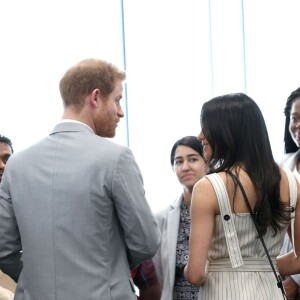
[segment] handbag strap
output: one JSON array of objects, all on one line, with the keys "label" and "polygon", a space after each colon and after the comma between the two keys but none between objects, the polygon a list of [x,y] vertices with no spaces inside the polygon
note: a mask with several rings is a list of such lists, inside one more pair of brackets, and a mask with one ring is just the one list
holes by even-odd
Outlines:
[{"label": "handbag strap", "polygon": [[283,286],[281,278],[279,274],[277,274],[273,263],[268,251],[262,235],[259,227],[258,222],[253,212],[243,186],[237,176],[232,173],[231,171],[227,170],[226,171],[237,184],[239,187],[242,193],[245,200],[246,205],[249,210],[251,217],[254,223],[256,229],[265,251],[270,264],[276,279],[278,288],[280,288],[284,299],[287,299],[287,297],[284,289]]}]

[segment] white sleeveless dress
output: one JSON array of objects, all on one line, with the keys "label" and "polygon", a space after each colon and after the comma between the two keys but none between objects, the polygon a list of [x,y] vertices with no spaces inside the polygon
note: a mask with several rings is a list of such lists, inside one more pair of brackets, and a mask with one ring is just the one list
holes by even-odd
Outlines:
[{"label": "white sleeveless dress", "polygon": [[[204,284],[200,287],[198,298],[200,300],[282,300],[283,298],[281,291],[277,286],[277,282],[267,257],[252,220],[250,213],[232,214],[227,192],[224,183],[218,174],[211,174],[206,176],[212,183],[218,198],[221,214],[215,217],[215,228],[208,254],[209,265],[208,266],[208,274]],[[287,228],[273,236],[274,232],[270,227],[264,237],[265,243],[276,268],[275,258],[279,255]],[[295,207],[297,190],[295,180],[290,171],[286,170],[289,179],[290,191],[290,205]],[[293,221],[291,221],[293,232]]]}]

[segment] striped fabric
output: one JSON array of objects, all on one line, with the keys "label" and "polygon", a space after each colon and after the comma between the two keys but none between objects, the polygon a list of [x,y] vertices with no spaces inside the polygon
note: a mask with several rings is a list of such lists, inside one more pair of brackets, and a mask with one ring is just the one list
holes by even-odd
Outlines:
[{"label": "striped fabric", "polygon": [[[216,216],[215,221],[215,229],[209,251],[208,256],[211,267],[208,268],[208,275],[204,284],[200,289],[198,299],[205,300],[283,300],[281,290],[277,287],[277,283],[273,272],[268,262],[266,254],[261,242],[257,237],[257,233],[249,212],[248,213],[232,214],[233,221],[236,231],[244,265],[237,268],[232,268],[227,247],[223,224],[223,216]],[[277,233],[275,237],[271,227],[264,236],[264,239],[270,255],[274,260],[280,252],[286,230]],[[224,190],[215,194],[223,195],[227,194],[224,184],[216,187]],[[218,201],[228,201],[227,197],[223,197]],[[211,176],[218,176],[216,173]]]}]

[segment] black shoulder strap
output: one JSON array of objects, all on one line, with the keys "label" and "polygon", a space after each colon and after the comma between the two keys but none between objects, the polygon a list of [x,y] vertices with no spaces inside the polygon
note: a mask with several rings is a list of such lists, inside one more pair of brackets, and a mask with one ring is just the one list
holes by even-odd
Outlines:
[{"label": "black shoulder strap", "polygon": [[236,183],[239,187],[242,193],[245,200],[245,202],[249,211],[260,239],[264,248],[270,264],[276,279],[278,288],[280,288],[282,292],[283,296],[284,299],[288,299],[287,298],[285,291],[283,287],[282,281],[280,276],[276,271],[266,246],[258,224],[258,222],[253,212],[246,194],[244,189],[239,179],[230,171],[226,171]]}]

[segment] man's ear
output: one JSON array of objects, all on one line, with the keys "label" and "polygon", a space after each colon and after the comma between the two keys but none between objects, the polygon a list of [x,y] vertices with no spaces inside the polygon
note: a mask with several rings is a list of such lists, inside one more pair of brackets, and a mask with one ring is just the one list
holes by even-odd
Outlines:
[{"label": "man's ear", "polygon": [[95,89],[91,92],[90,97],[90,101],[93,106],[97,106],[99,105],[100,97],[100,91],[99,89]]}]

